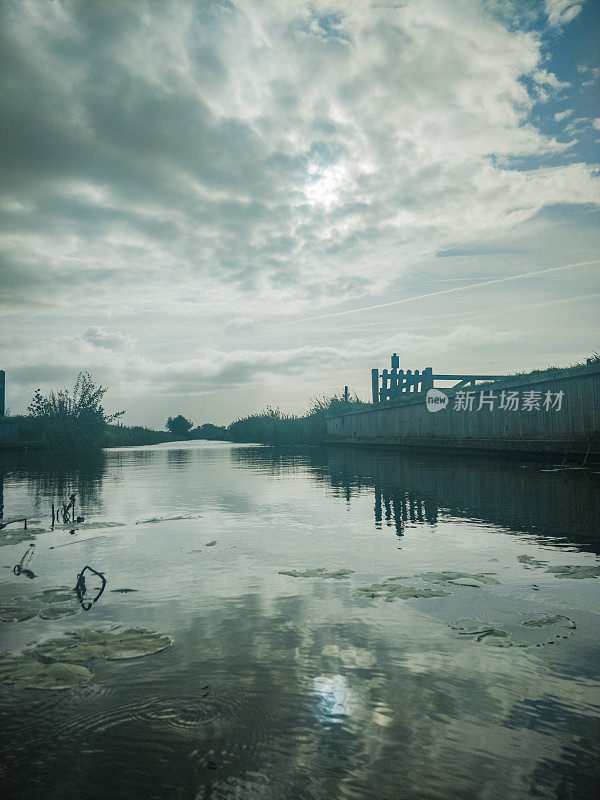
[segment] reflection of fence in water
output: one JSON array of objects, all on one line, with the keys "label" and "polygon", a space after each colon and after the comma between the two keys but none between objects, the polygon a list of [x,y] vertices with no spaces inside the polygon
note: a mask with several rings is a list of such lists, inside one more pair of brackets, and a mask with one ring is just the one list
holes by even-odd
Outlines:
[{"label": "reflection of fence in water", "polygon": [[394,525],[398,536],[402,536],[405,523],[426,523],[433,525],[437,523],[438,517],[438,506],[431,501],[418,496],[413,492],[394,491],[390,493],[375,483],[375,503],[374,508],[375,524],[378,529],[382,528],[384,518],[388,526]]},{"label": "reflection of fence in water", "polygon": [[326,484],[331,494],[350,503],[353,498],[372,496],[375,502],[376,524],[396,525],[396,519],[416,524],[423,518],[427,524],[436,524],[440,515],[481,520],[518,534],[528,533],[545,542],[575,543],[579,550],[600,552],[600,496],[598,476],[595,471],[545,472],[546,464],[464,454],[454,454],[450,457],[431,452],[419,453],[388,448],[334,447],[310,448],[284,453],[260,447],[234,449],[231,453],[233,463],[244,468],[252,467],[272,476],[307,472],[316,482]]}]

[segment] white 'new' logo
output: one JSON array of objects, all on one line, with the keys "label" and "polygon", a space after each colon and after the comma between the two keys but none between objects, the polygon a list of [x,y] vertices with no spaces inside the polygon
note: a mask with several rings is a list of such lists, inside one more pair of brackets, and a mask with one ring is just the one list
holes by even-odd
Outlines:
[{"label": "white 'new' logo", "polygon": [[441,391],[433,388],[427,391],[426,398],[426,404],[427,410],[433,413],[440,411],[448,405],[448,396]]}]

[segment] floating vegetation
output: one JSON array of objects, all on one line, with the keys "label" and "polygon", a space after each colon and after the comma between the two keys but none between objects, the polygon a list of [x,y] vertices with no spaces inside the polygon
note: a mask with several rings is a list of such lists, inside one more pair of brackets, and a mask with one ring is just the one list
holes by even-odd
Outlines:
[{"label": "floating vegetation", "polygon": [[460,635],[474,637],[477,642],[485,641],[489,644],[493,644],[497,646],[509,646],[513,643],[508,639],[509,632],[480,619],[464,619],[452,623],[448,626],[457,631]]},{"label": "floating vegetation", "polygon": [[16,656],[10,656],[0,659],[0,683],[23,688],[62,690],[89,681],[92,676],[90,669],[80,663],[97,660],[113,661],[138,658],[165,650],[174,644],[171,637],[143,629],[121,629],[116,627],[109,630],[97,630],[87,629],[69,633],[62,637],[45,642]]},{"label": "floating vegetation", "polygon": [[561,565],[556,566],[549,566],[546,572],[554,574],[559,578],[580,579],[597,578],[600,574],[600,567],[596,566]]},{"label": "floating vegetation", "polygon": [[13,597],[6,602],[0,603],[0,621],[5,623],[25,621],[38,615],[40,608],[40,603],[33,598],[23,597]]},{"label": "floating vegetation", "polygon": [[53,661],[82,662],[98,659],[113,661],[137,658],[159,652],[172,646],[173,640],[169,636],[138,628],[125,630],[117,627],[108,630],[85,629],[68,633],[64,637],[44,642],[36,647],[33,652],[40,658]]},{"label": "floating vegetation", "polygon": [[91,671],[84,666],[70,663],[56,662],[45,662],[39,659],[33,651],[28,651],[23,654],[0,661],[0,682],[19,688],[55,690],[64,690],[88,681],[92,676]]},{"label": "floating vegetation", "polygon": [[75,614],[79,609],[76,595],[74,591],[64,587],[47,590],[34,598],[40,602],[42,606],[39,612],[40,619],[54,619]]},{"label": "floating vegetation", "polygon": [[335,571],[329,571],[324,568],[315,568],[303,571],[293,570],[280,571],[278,574],[285,575],[297,578],[309,578],[316,577],[332,579],[343,579],[348,578],[355,570],[343,569]]},{"label": "floating vegetation", "polygon": [[570,638],[577,626],[575,622],[570,618],[563,615],[555,615],[541,614],[524,621],[516,618],[500,625],[494,622],[480,618],[465,619],[450,623],[450,627],[458,632],[460,636],[472,637],[475,641],[502,647],[539,647],[555,644],[558,640]]},{"label": "floating vegetation", "polygon": [[8,602],[0,604],[0,622],[18,622],[27,620],[38,616],[43,619],[49,620],[76,614],[79,608],[75,592],[67,587],[46,590],[38,595],[26,597],[22,596],[10,598]]},{"label": "floating vegetation", "polygon": [[527,568],[540,568],[546,566],[547,562],[537,560],[531,556],[525,554],[517,555],[517,561],[522,564]]},{"label": "floating vegetation", "polygon": [[469,573],[459,572],[444,571],[440,572],[427,572],[417,576],[423,581],[442,584],[447,583],[451,583],[455,585],[464,586],[479,587],[483,584],[490,585],[499,585],[500,581],[489,576],[497,574],[495,573]]},{"label": "floating vegetation", "polygon": [[567,617],[562,615],[556,615],[552,616],[548,615],[541,615],[540,617],[524,622],[523,625],[529,627],[546,627],[550,625],[559,625],[568,629],[575,629],[576,625],[574,621]]},{"label": "floating vegetation", "polygon": [[44,528],[31,528],[27,529],[5,529],[0,532],[0,547],[14,545],[26,542],[32,542],[35,535],[44,532]]},{"label": "floating vegetation", "polygon": [[43,607],[39,613],[40,618],[48,620],[55,619],[65,616],[74,615],[78,610],[76,605],[69,603],[59,603]]},{"label": "floating vegetation", "polygon": [[217,541],[216,540],[212,540],[204,545],[207,547],[211,547],[216,545],[217,543]]},{"label": "floating vegetation", "polygon": [[391,578],[383,583],[375,583],[367,587],[359,587],[357,590],[359,594],[373,598],[378,598],[383,597],[386,602],[392,602],[396,599],[423,598],[439,597],[448,596],[449,593],[441,589],[432,589],[427,587],[419,588],[412,586],[405,586],[396,582],[400,578]]},{"label": "floating vegetation", "polygon": [[138,590],[130,588],[120,588],[111,590],[110,591],[114,593],[126,593],[137,592]]}]

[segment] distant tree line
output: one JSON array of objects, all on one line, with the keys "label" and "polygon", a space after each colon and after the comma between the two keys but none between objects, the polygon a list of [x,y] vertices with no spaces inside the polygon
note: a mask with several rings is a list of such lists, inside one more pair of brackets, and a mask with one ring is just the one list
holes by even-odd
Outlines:
[{"label": "distant tree line", "polygon": [[339,396],[315,398],[311,401],[308,411],[303,415],[291,415],[269,407],[261,411],[236,420],[226,427],[207,423],[194,427],[192,422],[181,414],[167,418],[165,432],[139,426],[126,426],[117,421],[125,412],[106,414],[102,402],[106,388],[95,384],[88,372],[80,372],[72,389],[51,390],[47,396],[37,389],[28,408],[29,414],[12,418],[18,423],[21,440],[39,443],[50,449],[67,450],[122,446],[148,445],[171,441],[196,439],[262,443],[271,445],[316,444],[325,441],[327,416],[369,407],[356,397]]},{"label": "distant tree line", "polygon": [[248,443],[252,442],[280,446],[296,444],[315,444],[323,442],[326,437],[326,420],[329,415],[349,412],[367,408],[368,404],[361,402],[357,396],[347,397],[335,395],[331,397],[313,398],[305,415],[291,415],[269,407],[261,411],[236,420],[226,427],[217,426],[207,423],[194,429],[191,422],[181,415],[167,419],[167,429],[180,439],[214,439]]}]

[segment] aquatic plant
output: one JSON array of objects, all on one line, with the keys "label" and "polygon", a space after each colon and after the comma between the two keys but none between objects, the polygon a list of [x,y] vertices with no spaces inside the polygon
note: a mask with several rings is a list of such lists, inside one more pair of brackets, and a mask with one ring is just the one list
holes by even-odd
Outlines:
[{"label": "aquatic plant", "polygon": [[113,661],[137,658],[159,652],[173,646],[173,639],[166,635],[139,628],[125,629],[116,626],[108,630],[84,629],[67,633],[64,637],[47,641],[35,647],[34,652],[39,657],[56,661],[81,662],[97,659]]},{"label": "aquatic plant", "polygon": [[597,578],[600,574],[600,567],[596,566],[566,565],[558,565],[554,566],[550,566],[545,572],[555,574],[557,578],[580,579]]},{"label": "aquatic plant", "polygon": [[494,573],[470,573],[444,571],[440,572],[428,572],[415,576],[424,581],[436,583],[451,583],[457,585],[476,587],[482,584],[491,585],[499,585],[500,581],[491,577]]},{"label": "aquatic plant", "polygon": [[316,568],[314,569],[308,569],[302,572],[295,570],[288,570],[280,571],[278,574],[294,577],[309,578],[316,577],[334,579],[343,579],[348,578],[355,570],[343,569],[335,571],[328,571],[324,568]]},{"label": "aquatic plant", "polygon": [[0,661],[0,683],[18,688],[54,690],[64,690],[89,681],[93,673],[85,666],[70,663],[56,662],[46,662],[39,660],[33,652],[28,651],[20,655],[7,658]]},{"label": "aquatic plant", "polygon": [[524,621],[517,616],[500,623],[482,618],[471,618],[459,620],[449,624],[450,628],[457,631],[459,635],[472,638],[474,641],[496,646],[507,647],[541,647],[554,644],[561,640],[568,639],[577,628],[576,623],[569,617],[562,615],[540,614]]},{"label": "aquatic plant", "polygon": [[399,578],[391,578],[382,583],[375,583],[370,586],[359,587],[357,591],[360,595],[373,598],[382,598],[387,602],[392,602],[397,599],[423,598],[444,597],[450,594],[442,589],[431,589],[427,587],[422,588],[411,586],[406,586],[397,582]]},{"label": "aquatic plant", "polygon": [[79,608],[74,591],[66,587],[47,590],[38,595],[30,596],[18,596],[10,598],[7,602],[0,603],[0,622],[17,622],[24,621],[38,616],[43,619],[54,619],[75,614]]}]

